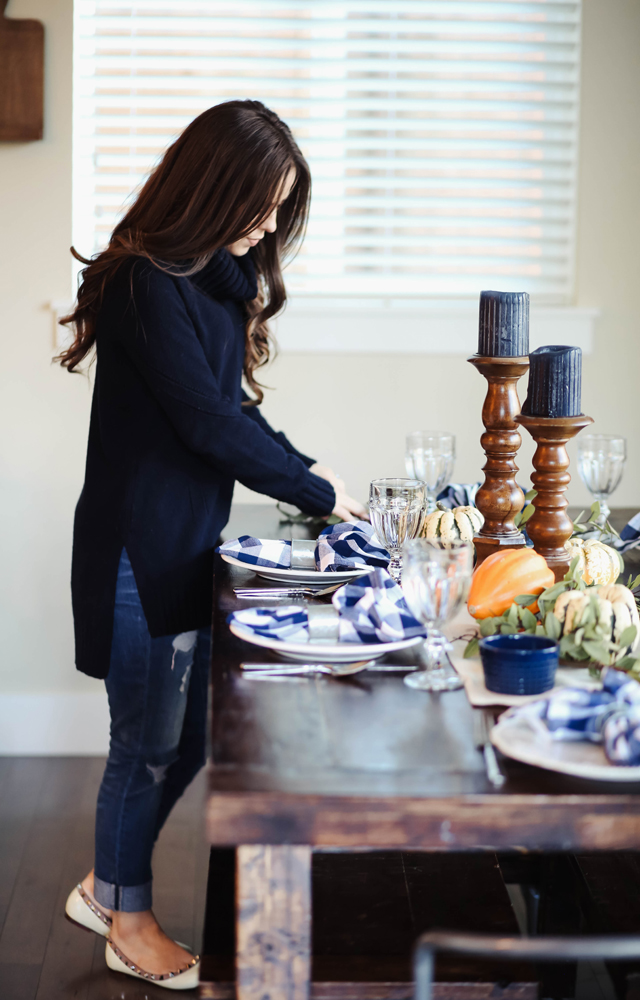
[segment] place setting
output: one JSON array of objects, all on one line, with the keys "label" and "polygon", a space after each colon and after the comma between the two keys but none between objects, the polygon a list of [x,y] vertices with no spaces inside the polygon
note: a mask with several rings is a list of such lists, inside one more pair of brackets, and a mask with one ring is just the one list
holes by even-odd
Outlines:
[{"label": "place setting", "polygon": [[[410,612],[399,582],[403,542],[418,531],[424,514],[425,486],[421,481],[389,479],[372,481],[369,508],[373,523],[362,521],[329,526],[314,540],[304,542],[307,561],[314,559],[316,580],[320,577],[323,585],[316,590],[280,591],[264,588],[261,594],[265,600],[285,601],[294,597],[315,598],[331,595],[330,603],[279,604],[276,608],[254,606],[253,600],[260,597],[260,588],[235,588],[236,597],[252,602],[251,606],[232,613],[228,620],[232,634],[290,660],[309,661],[313,653],[321,665],[377,660],[389,654],[424,643],[425,625]],[[266,542],[245,536],[223,544],[219,550],[222,557],[261,572],[264,568],[280,570],[297,557],[303,547],[286,541]]]}]

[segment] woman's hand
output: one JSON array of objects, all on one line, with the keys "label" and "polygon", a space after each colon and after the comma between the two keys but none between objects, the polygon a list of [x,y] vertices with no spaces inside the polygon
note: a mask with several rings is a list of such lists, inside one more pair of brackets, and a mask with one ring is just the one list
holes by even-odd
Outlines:
[{"label": "woman's hand", "polygon": [[369,520],[368,512],[363,505],[347,494],[346,486],[343,480],[339,478],[331,468],[316,463],[310,467],[310,471],[316,475],[328,481],[334,488],[336,495],[336,502],[332,513],[345,521],[349,521],[355,518]]},{"label": "woman's hand", "polygon": [[347,495],[346,493],[336,491],[336,503],[333,509],[332,514],[336,515],[344,521],[351,521],[355,518],[358,519],[369,520],[369,516],[368,512],[360,502]]}]

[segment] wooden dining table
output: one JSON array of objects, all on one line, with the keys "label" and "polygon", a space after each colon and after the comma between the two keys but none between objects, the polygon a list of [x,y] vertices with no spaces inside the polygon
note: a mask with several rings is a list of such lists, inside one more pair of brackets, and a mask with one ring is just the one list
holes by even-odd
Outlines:
[{"label": "wooden dining table", "polygon": [[[206,807],[206,837],[222,858],[233,857],[232,870],[222,864],[212,877],[235,894],[235,975],[214,962],[203,972],[202,996],[248,1000],[305,1000],[309,996],[331,996],[313,987],[311,972],[311,871],[313,854],[379,851],[458,853],[461,858],[468,852],[576,852],[640,850],[640,785],[587,781],[499,758],[506,782],[497,789],[488,780],[483,756],[474,737],[474,712],[463,689],[436,695],[411,689],[402,683],[403,674],[415,664],[411,649],[386,657],[373,669],[344,680],[321,676],[260,680],[244,675],[239,664],[277,658],[233,636],[226,621],[230,612],[248,604],[235,596],[233,587],[261,583],[252,571],[228,566],[217,555],[213,614],[211,748]],[[265,538],[316,537],[318,524],[285,523],[274,505],[235,505],[224,538],[247,534]],[[635,511],[618,509],[612,517],[619,528]],[[224,938],[221,913],[212,912],[208,920]],[[639,572],[636,553],[626,559],[630,571]],[[360,996],[392,997],[371,987]]]}]

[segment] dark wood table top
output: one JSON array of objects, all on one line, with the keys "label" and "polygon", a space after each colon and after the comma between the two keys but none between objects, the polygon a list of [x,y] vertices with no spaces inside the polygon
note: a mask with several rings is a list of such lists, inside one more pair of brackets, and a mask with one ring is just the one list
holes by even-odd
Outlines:
[{"label": "dark wood table top", "polygon": [[[214,612],[212,744],[207,813],[208,838],[212,844],[302,843],[321,848],[396,847],[446,850],[451,849],[524,847],[551,850],[637,848],[640,840],[640,785],[602,784],[554,774],[501,758],[507,781],[498,792],[486,780],[483,757],[473,744],[473,711],[463,690],[434,695],[410,689],[402,683],[402,672],[369,672],[338,681],[324,676],[255,681],[242,676],[238,663],[269,660],[269,654],[232,636],[226,624],[227,614],[242,605],[233,593],[233,586],[258,582],[252,572],[230,567],[217,558]],[[273,506],[236,505],[224,535],[228,538],[247,533],[263,537],[314,537],[304,525],[281,524]],[[410,661],[406,652],[383,661],[397,668]],[[613,522],[621,527],[635,511],[617,510]],[[638,572],[638,556],[625,559],[630,572]]]}]

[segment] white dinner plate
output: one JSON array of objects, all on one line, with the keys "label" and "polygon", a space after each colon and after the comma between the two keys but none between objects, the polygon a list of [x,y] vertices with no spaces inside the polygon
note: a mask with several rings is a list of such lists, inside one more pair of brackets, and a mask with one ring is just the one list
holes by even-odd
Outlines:
[{"label": "white dinner plate", "polygon": [[228,626],[234,635],[254,645],[274,651],[284,658],[304,662],[315,662],[338,663],[381,658],[389,653],[424,642],[423,637],[417,636],[394,642],[373,643],[363,644],[350,642],[334,643],[300,643],[288,642],[255,634],[256,633],[233,622]]},{"label": "white dinner plate", "polygon": [[601,745],[580,741],[573,742],[546,740],[522,718],[511,717],[507,714],[501,718],[491,732],[492,744],[506,756],[522,762],[549,770],[591,780],[614,782],[640,782],[640,766],[621,766],[610,764]]},{"label": "white dinner plate", "polygon": [[267,580],[289,584],[313,585],[324,584],[329,586],[333,583],[346,583],[371,571],[372,567],[365,566],[350,570],[342,571],[323,571],[303,569],[295,569],[271,568],[252,565],[224,553],[220,553],[224,561],[239,568],[250,571]]}]

